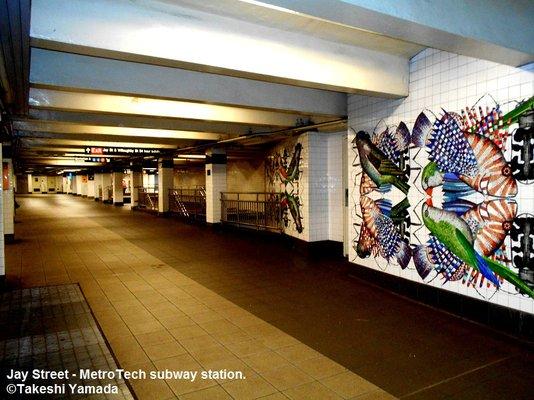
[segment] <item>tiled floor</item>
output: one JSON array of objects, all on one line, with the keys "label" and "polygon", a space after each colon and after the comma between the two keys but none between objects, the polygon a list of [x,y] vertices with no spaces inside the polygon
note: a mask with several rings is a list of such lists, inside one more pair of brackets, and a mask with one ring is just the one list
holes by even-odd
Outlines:
[{"label": "tiled floor", "polygon": [[482,327],[399,297],[359,280],[349,278],[345,264],[326,258],[306,258],[278,241],[246,234],[220,232],[142,213],[133,212],[69,196],[20,197],[16,228],[17,243],[7,247],[8,283],[13,286],[38,286],[48,284],[79,282],[120,363],[126,368],[164,369],[173,367],[243,370],[247,375],[247,381],[198,381],[193,384],[179,381],[131,381],[139,398],[165,399],[179,396],[186,399],[237,398],[351,399],[389,398],[386,392],[405,399],[531,399],[534,355],[525,345]]},{"label": "tiled floor", "polygon": [[5,292],[0,295],[0,396],[9,398],[5,390],[7,385],[22,382],[16,379],[6,379],[11,370],[30,372],[27,384],[49,385],[60,384],[64,391],[56,394],[55,398],[76,398],[66,383],[95,387],[108,385],[115,387],[118,393],[109,397],[113,399],[134,399],[124,380],[120,378],[87,380],[79,376],[67,379],[32,379],[32,371],[37,368],[52,371],[68,370],[75,373],[81,369],[99,370],[114,370],[118,367],[104,340],[79,287],[74,284],[66,285],[20,289]]},{"label": "tiled floor", "polygon": [[[284,399],[389,399],[394,397],[325,356],[313,350],[296,339],[193,280],[118,234],[102,226],[95,217],[111,218],[124,212],[113,207],[93,203],[86,199],[58,195],[21,198],[16,233],[18,242],[7,250],[8,285],[25,287],[79,282],[84,294],[121,366],[128,370],[242,371],[247,379],[203,379],[129,380],[139,399]],[[151,223],[163,221],[151,216]]]}]

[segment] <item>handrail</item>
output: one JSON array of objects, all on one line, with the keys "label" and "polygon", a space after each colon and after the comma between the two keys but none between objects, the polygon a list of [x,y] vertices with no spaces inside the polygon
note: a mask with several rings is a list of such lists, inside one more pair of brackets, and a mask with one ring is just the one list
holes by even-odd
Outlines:
[{"label": "handrail", "polygon": [[137,208],[152,211],[158,211],[159,205],[158,200],[159,202],[158,196],[159,196],[158,192],[150,192],[150,188],[144,187],[135,187],[134,190],[137,190],[137,194],[138,194],[137,198],[138,200],[137,204]]},{"label": "handrail", "polygon": [[282,194],[275,192],[221,192],[221,222],[261,230],[282,231],[283,227],[282,211],[282,203],[281,205]]},{"label": "handrail", "polygon": [[191,219],[206,221],[206,196],[204,188],[198,188],[194,189],[190,188],[171,188],[169,191],[169,208],[170,212],[176,215]]}]

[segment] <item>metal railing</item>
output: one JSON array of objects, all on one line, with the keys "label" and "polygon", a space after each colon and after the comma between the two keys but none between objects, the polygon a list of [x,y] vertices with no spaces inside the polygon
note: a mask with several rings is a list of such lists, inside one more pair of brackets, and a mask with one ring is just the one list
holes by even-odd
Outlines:
[{"label": "metal railing", "polygon": [[169,209],[171,213],[187,218],[198,220],[205,221],[206,217],[206,196],[204,188],[190,189],[174,188],[169,190]]},{"label": "metal railing", "polygon": [[221,192],[221,222],[261,230],[282,231],[283,227],[281,197],[281,193],[253,192]]},{"label": "metal railing", "polygon": [[136,187],[134,190],[137,190],[138,196],[138,202],[136,206],[140,209],[148,210],[153,211],[158,211],[158,195],[157,188]]}]

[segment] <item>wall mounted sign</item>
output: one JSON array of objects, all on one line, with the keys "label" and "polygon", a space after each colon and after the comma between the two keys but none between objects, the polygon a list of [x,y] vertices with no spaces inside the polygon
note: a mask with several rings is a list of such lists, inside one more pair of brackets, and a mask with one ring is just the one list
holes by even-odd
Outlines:
[{"label": "wall mounted sign", "polygon": [[84,162],[93,162],[104,163],[108,163],[112,160],[110,158],[102,157],[90,157],[92,158],[88,158],[84,159]]},{"label": "wall mounted sign", "polygon": [[159,149],[138,148],[120,147],[87,147],[85,150],[86,154],[103,156],[104,155],[159,155],[162,151]]}]

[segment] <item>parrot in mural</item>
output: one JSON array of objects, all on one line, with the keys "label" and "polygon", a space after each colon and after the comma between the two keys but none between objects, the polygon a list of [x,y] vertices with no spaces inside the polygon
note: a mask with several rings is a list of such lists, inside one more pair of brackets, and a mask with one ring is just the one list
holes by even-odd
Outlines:
[{"label": "parrot in mural", "polygon": [[369,135],[363,131],[359,131],[356,135],[355,141],[363,171],[368,175],[375,184],[380,187],[391,183],[405,194],[409,191],[408,177],[405,172],[392,162],[388,156],[373,143]]},{"label": "parrot in mural", "polygon": [[296,229],[300,234],[303,230],[302,219],[300,212],[300,204],[298,196],[290,194],[286,191],[282,196],[281,205],[283,209],[289,209],[290,213],[295,224]]},{"label": "parrot in mural", "polygon": [[299,175],[301,154],[302,148],[302,143],[296,143],[294,151],[291,160],[288,167],[281,165],[278,168],[277,172],[283,182],[286,183],[292,182],[298,179]]},{"label": "parrot in mural", "polygon": [[[534,298],[534,291],[530,288],[520,279],[518,275],[499,263],[481,254],[475,250],[472,231],[467,222],[453,212],[439,209],[427,204],[423,204],[422,211],[423,222],[432,234],[430,241],[430,249],[435,248],[444,251],[448,250],[455,258],[449,256],[449,259],[437,260],[437,263],[443,262],[456,263],[458,270],[462,270],[462,263],[478,271],[498,288],[500,287],[500,283],[497,274],[515,286],[522,292]],[[428,268],[429,259],[427,252],[426,257],[422,254],[424,246],[418,246],[414,255],[414,259],[418,270]]]}]

